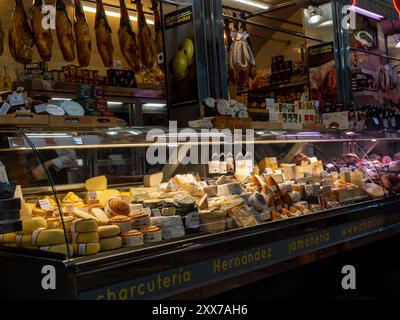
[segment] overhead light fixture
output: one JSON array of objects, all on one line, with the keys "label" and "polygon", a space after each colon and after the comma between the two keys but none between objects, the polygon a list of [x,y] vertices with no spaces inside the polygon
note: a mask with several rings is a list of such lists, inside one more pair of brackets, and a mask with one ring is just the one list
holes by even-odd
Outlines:
[{"label": "overhead light fixture", "polygon": [[333,21],[332,19],[330,20],[325,21],[318,25],[320,26],[317,27],[324,27],[333,25]]},{"label": "overhead light fixture", "polygon": [[266,10],[270,8],[271,7],[267,5],[256,1],[246,0],[234,0],[237,2],[251,6]]},{"label": "overhead light fixture", "polygon": [[377,20],[379,21],[384,19],[384,16],[380,15],[370,11],[364,9],[356,6],[354,5],[352,5],[349,10],[363,16],[365,16],[375,20]]},{"label": "overhead light fixture", "polygon": [[166,107],[166,104],[158,103],[147,103],[142,105],[144,106],[142,107],[147,107],[152,108],[150,107],[157,108],[162,108]]},{"label": "overhead light fixture", "polygon": [[308,23],[311,24],[316,24],[322,21],[322,11],[319,7],[315,7],[311,5],[307,8],[308,16]]},{"label": "overhead light fixture", "polygon": [[123,102],[118,102],[110,101],[106,103],[109,105],[123,105]]},{"label": "overhead light fixture", "polygon": [[[119,12],[109,10],[105,10],[106,15],[111,17],[120,18],[121,16]],[[96,8],[91,6],[83,5],[83,9],[84,11],[92,13],[96,13]],[[137,16],[129,15],[130,20],[133,21],[137,21]],[[146,19],[147,23],[153,25],[154,23],[154,21],[149,19]]]},{"label": "overhead light fixture", "polygon": [[52,99],[51,97],[51,100],[56,101],[72,101],[72,99],[70,98],[57,97],[53,97]]}]

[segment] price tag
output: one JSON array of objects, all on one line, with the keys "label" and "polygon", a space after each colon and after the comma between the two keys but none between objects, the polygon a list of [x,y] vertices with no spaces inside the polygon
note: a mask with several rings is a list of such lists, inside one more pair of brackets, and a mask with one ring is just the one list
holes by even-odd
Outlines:
[{"label": "price tag", "polygon": [[319,160],[315,157],[311,157],[309,158],[311,163],[317,163],[318,161]]},{"label": "price tag", "polygon": [[152,208],[153,216],[156,217],[160,217],[161,215],[161,213],[159,209],[157,208],[153,209]]},{"label": "price tag", "polygon": [[15,198],[21,198],[19,199],[23,200],[23,195],[21,185],[17,185],[16,188],[14,195]]},{"label": "price tag", "polygon": [[270,168],[265,168],[266,174],[271,175],[274,173],[272,169]]},{"label": "price tag", "polygon": [[97,192],[95,192],[91,191],[90,193],[89,191],[89,199],[92,200],[97,200]]},{"label": "price tag", "polygon": [[0,114],[7,114],[7,113],[9,110],[11,106],[9,103],[5,102],[4,102],[0,109]]},{"label": "price tag", "polygon": [[282,174],[282,171],[278,169],[279,170],[275,170],[275,174],[278,174],[276,175]]},{"label": "price tag", "polygon": [[9,182],[6,170],[4,165],[0,160],[0,182]]},{"label": "price tag", "polygon": [[220,167],[220,162],[218,161],[209,161],[209,173],[211,174],[215,174],[219,173]]},{"label": "price tag", "polygon": [[50,203],[49,199],[43,199],[39,200],[39,205],[41,209],[46,211],[47,210],[51,210],[53,209]]},{"label": "price tag", "polygon": [[47,108],[47,105],[45,104],[41,104],[37,105],[34,107],[36,112],[37,113],[41,113],[46,112]]},{"label": "price tag", "polygon": [[72,204],[68,204],[66,207],[66,212],[71,213],[73,210],[73,205]]}]

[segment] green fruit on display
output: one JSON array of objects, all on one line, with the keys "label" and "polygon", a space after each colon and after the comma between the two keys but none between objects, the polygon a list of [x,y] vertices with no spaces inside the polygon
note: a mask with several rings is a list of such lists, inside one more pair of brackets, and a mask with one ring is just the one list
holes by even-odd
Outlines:
[{"label": "green fruit on display", "polygon": [[190,61],[191,61],[194,55],[194,45],[192,40],[191,39],[187,39],[183,41],[180,47],[180,50],[183,50],[189,62]]},{"label": "green fruit on display", "polygon": [[173,75],[178,77],[185,74],[187,70],[188,66],[188,60],[184,52],[185,51],[179,50],[171,60],[170,66],[170,70]]}]

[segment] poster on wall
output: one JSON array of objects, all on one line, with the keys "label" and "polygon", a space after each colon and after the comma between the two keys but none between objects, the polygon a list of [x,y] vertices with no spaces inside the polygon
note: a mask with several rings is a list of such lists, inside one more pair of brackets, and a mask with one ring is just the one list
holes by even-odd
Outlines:
[{"label": "poster on wall", "polygon": [[197,76],[196,61],[194,39],[194,30],[192,5],[165,15],[164,20],[166,49],[165,52],[168,69],[167,72],[168,100],[171,108],[181,107],[198,103],[198,93]]},{"label": "poster on wall", "polygon": [[336,66],[333,41],[329,43],[313,46],[308,48],[309,71],[311,94],[311,100],[318,100],[322,108],[323,108],[326,102],[331,102],[335,103],[338,99]]}]

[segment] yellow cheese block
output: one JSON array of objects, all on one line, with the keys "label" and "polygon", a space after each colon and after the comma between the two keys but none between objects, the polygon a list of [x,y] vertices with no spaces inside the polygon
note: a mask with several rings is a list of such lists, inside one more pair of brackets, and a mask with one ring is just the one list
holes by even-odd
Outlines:
[{"label": "yellow cheese block", "polygon": [[41,217],[34,217],[32,218],[23,220],[22,223],[22,231],[18,232],[18,234],[22,234],[24,235],[31,234],[36,230],[42,228],[47,228],[47,223],[45,219]]},{"label": "yellow cheese block", "polygon": [[25,209],[23,210],[27,210],[30,216],[31,214],[32,216],[32,212],[35,207],[36,209],[36,205],[33,203],[28,203],[24,202],[24,207]]},{"label": "yellow cheese block", "polygon": [[[98,228],[98,225],[96,220],[92,217],[91,219],[79,220],[74,220],[72,223],[71,228],[71,232],[74,233],[82,233],[97,232]],[[93,241],[88,241],[91,242],[95,242]]]},{"label": "yellow cheese block", "polygon": [[41,209],[36,207],[35,206],[32,210],[32,216],[34,216],[46,218],[47,214],[47,211]]},{"label": "yellow cheese block", "polygon": [[74,217],[78,219],[86,220],[87,219],[93,219],[93,216],[91,215],[87,212],[80,209],[74,208],[72,212]]},{"label": "yellow cheese block", "polygon": [[84,207],[84,205],[83,200],[72,192],[70,192],[63,198],[62,203],[62,205],[65,206],[71,205],[75,207],[80,208]]},{"label": "yellow cheese block", "polygon": [[61,229],[38,229],[40,230],[35,230],[32,235],[32,245],[35,246],[48,246],[61,244],[65,243],[65,238],[64,231]]},{"label": "yellow cheese block", "polygon": [[76,243],[72,244],[73,250],[75,255],[84,256],[88,255],[92,255],[96,254],[100,252],[100,243],[98,242],[95,242],[91,243],[82,243],[78,244]]},{"label": "yellow cheese block", "polygon": [[90,214],[96,219],[98,225],[101,226],[108,225],[109,223],[109,218],[102,209],[96,208],[94,208],[90,210]]},{"label": "yellow cheese block", "polygon": [[108,238],[117,236],[120,234],[120,230],[118,226],[116,225],[108,225],[106,226],[100,226],[98,230],[100,240],[101,239]]},{"label": "yellow cheese block", "polygon": [[108,251],[117,249],[122,247],[122,238],[117,236],[118,237],[113,237],[101,239],[100,242],[101,251]]},{"label": "yellow cheese block", "polygon": [[105,176],[99,176],[87,180],[85,183],[85,187],[87,190],[88,191],[103,191],[107,190],[107,184],[108,186],[107,179]]},{"label": "yellow cheese block", "polygon": [[58,253],[63,254],[66,256],[69,254],[67,252],[68,248],[71,256],[73,253],[73,249],[71,245],[70,244],[66,245],[65,243],[63,244],[48,246],[44,246],[40,247],[40,250],[48,252]]},{"label": "yellow cheese block", "polygon": [[27,247],[32,246],[32,235],[30,234],[26,234],[28,235],[16,235],[15,244],[16,242],[17,247]]},{"label": "yellow cheese block", "polygon": [[72,242],[75,243],[87,243],[98,242],[99,240],[99,236],[98,232],[83,232],[81,233],[72,233]]},{"label": "yellow cheese block", "polygon": [[[47,229],[63,229],[63,225],[62,222],[61,217],[56,217],[58,218],[50,218],[46,219],[47,223]],[[74,218],[70,216],[65,216],[63,217],[65,229],[68,232],[72,231],[71,230],[72,220],[73,222]]]},{"label": "yellow cheese block", "polygon": [[0,234],[0,244],[16,243],[16,234],[14,233],[10,233],[6,234]]}]

